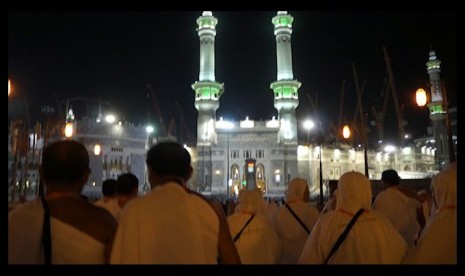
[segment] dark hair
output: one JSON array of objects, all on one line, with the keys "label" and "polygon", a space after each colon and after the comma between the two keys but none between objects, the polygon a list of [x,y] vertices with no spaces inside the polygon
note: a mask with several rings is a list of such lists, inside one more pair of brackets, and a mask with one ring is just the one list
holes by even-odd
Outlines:
[{"label": "dark hair", "polygon": [[117,184],[117,180],[113,179],[107,179],[102,182],[102,194],[105,196],[111,196],[116,194]]},{"label": "dark hair", "polygon": [[69,140],[55,142],[49,145],[44,149],[42,157],[42,169],[45,182],[46,181],[58,181],[73,182],[79,180],[89,169],[89,157],[88,152],[84,145],[76,141]]},{"label": "dark hair", "polygon": [[400,183],[400,178],[395,170],[391,169],[390,169],[382,172],[382,176],[381,180],[390,184],[394,184],[395,185]]},{"label": "dark hair", "polygon": [[139,181],[137,177],[134,174],[130,173],[126,173],[120,175],[117,180],[117,193],[119,194],[126,195],[131,194],[134,190],[138,188]]},{"label": "dark hair", "polygon": [[190,169],[191,158],[189,152],[180,144],[176,142],[167,141],[169,142],[162,142],[158,143],[148,150],[147,155],[146,162],[147,166],[151,168],[155,173],[161,176],[167,176],[171,175],[175,176],[184,177],[188,176]]}]

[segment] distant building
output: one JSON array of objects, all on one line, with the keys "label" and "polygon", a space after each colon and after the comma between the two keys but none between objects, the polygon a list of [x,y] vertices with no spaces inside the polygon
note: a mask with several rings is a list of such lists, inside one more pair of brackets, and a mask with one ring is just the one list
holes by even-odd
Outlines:
[{"label": "distant building", "polygon": [[[149,135],[146,131],[144,126],[136,126],[130,123],[117,123],[109,124],[105,122],[97,123],[93,120],[88,120],[84,121],[75,121],[75,126],[76,132],[73,136],[73,139],[82,143],[88,148],[90,157],[90,165],[92,172],[89,178],[88,184],[84,186],[83,194],[94,198],[101,196],[101,184],[106,179],[117,179],[118,176],[124,173],[130,172],[137,176],[139,180],[139,193],[143,194],[150,189],[146,176],[145,155],[148,148],[149,139]],[[96,145],[100,150],[100,152],[95,152]]]},{"label": "distant building", "polygon": [[[73,133],[71,139],[78,141],[84,144],[89,151],[91,173],[88,182],[84,187],[82,193],[88,197],[93,199],[101,197],[101,185],[104,180],[110,178],[116,179],[122,173],[130,172],[136,175],[139,180],[139,193],[143,194],[150,189],[147,179],[147,175],[145,163],[145,155],[148,148],[149,139],[149,135],[146,131],[144,126],[138,126],[128,123],[111,123],[101,122],[97,123],[94,119],[81,120],[73,120]],[[19,195],[28,198],[35,198],[39,192],[39,177],[38,170],[40,157],[43,149],[45,134],[33,143],[34,134],[31,134],[29,140],[28,161],[29,165],[27,170],[25,170],[26,158],[18,154],[16,161],[14,158],[14,152],[12,148],[13,143],[9,143],[9,183],[15,182],[16,186],[10,185],[10,200],[19,199]],[[63,134],[63,126],[61,126],[60,131],[54,132],[49,136],[47,144],[54,141],[66,139]],[[14,140],[10,131],[9,136],[10,141]],[[13,180],[13,175],[16,170],[16,176]],[[15,161],[17,169],[14,170]],[[16,196],[11,196],[13,192]],[[15,193],[11,190],[15,189]]]}]

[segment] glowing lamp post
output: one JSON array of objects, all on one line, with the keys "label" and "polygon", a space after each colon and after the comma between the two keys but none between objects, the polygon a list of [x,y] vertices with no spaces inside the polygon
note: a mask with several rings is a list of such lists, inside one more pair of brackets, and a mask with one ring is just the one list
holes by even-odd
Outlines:
[{"label": "glowing lamp post", "polygon": [[320,209],[321,211],[324,206],[323,197],[323,179],[322,162],[322,143],[319,148],[319,168],[320,192],[320,205],[321,209]]},{"label": "glowing lamp post", "polygon": [[105,120],[106,122],[111,124],[115,122],[116,120],[116,119],[115,115],[109,114],[107,116],[106,114]]},{"label": "glowing lamp post", "polygon": [[307,141],[309,144],[310,140],[309,138],[310,134],[310,130],[314,127],[314,122],[310,120],[305,120],[307,121],[304,121],[303,125],[304,127],[307,131]]},{"label": "glowing lamp post", "polygon": [[72,122],[68,122],[67,124],[66,122],[65,129],[65,136],[68,140],[69,139],[72,137],[73,133],[73,124]]},{"label": "glowing lamp post", "polygon": [[98,156],[99,154],[100,156],[101,150],[101,146],[97,143],[96,145],[95,143],[94,150],[94,155]]},{"label": "glowing lamp post", "polygon": [[[364,167],[365,175],[368,179],[369,177],[368,161],[367,152],[367,143],[368,142],[364,141]],[[342,130],[343,136],[346,140],[347,139],[349,138],[351,134],[350,127],[347,125],[345,125]],[[360,134],[357,128],[354,129],[358,132],[359,136]]]},{"label": "glowing lamp post", "polygon": [[149,125],[147,126],[146,126],[145,130],[147,134],[148,139],[147,142],[148,147],[149,147],[153,144],[152,135],[152,134],[154,131],[155,130],[153,126]]},{"label": "glowing lamp post", "polygon": [[416,101],[418,106],[422,107],[426,105],[427,101],[427,95],[425,90],[421,88],[419,88],[416,92]]},{"label": "glowing lamp post", "polygon": [[348,125],[345,125],[343,128],[343,129],[342,133],[344,138],[347,139],[349,138],[351,134],[350,129]]}]

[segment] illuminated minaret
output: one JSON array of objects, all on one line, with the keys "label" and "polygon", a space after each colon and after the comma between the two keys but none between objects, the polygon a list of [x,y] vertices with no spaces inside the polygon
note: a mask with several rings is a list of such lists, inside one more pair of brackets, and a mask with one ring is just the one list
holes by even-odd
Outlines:
[{"label": "illuminated minaret", "polygon": [[430,113],[430,118],[433,123],[433,127],[435,142],[436,151],[435,154],[437,161],[440,165],[448,161],[448,140],[447,129],[445,124],[446,112],[444,109],[443,96],[441,88],[440,73],[440,67],[441,61],[437,59],[436,55],[434,51],[429,51],[429,59],[426,65],[429,76],[430,81],[431,101],[428,105]]},{"label": "illuminated minaret", "polygon": [[301,85],[297,80],[293,80],[291,41],[293,17],[285,11],[278,11],[276,16],[272,17],[272,22],[274,25],[274,33],[276,37],[277,71],[277,81],[271,83],[270,87],[273,91],[274,97],[274,105],[278,112],[278,117],[280,121],[279,142],[287,144],[297,144],[297,125],[295,111],[299,103],[298,96],[298,90]]},{"label": "illuminated minaret", "polygon": [[199,80],[192,84],[192,88],[195,92],[195,106],[198,111],[197,132],[197,145],[209,145],[216,140],[216,135],[214,126],[216,115],[216,111],[219,107],[219,99],[223,92],[223,84],[215,81],[215,56],[214,49],[216,30],[215,28],[219,20],[213,16],[211,11],[204,11],[197,21],[198,26],[197,30],[200,42],[200,65]]}]

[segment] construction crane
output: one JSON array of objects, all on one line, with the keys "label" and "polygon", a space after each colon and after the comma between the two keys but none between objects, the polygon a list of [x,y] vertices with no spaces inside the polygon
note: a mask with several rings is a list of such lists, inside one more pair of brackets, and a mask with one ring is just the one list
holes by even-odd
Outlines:
[{"label": "construction crane", "polygon": [[155,94],[150,84],[148,82],[147,85],[146,85],[150,92],[151,99],[158,117],[159,117],[160,127],[159,136],[164,136],[168,133],[166,128],[164,124],[163,117]]},{"label": "construction crane", "polygon": [[184,129],[187,139],[187,141],[193,141],[193,137],[190,131],[185,123],[185,121],[182,110],[181,109],[178,101],[176,101],[175,104],[177,107],[179,113],[180,119],[180,125],[181,123],[180,130],[180,141],[181,143],[184,142],[183,137],[183,129]]},{"label": "construction crane", "polygon": [[341,85],[340,104],[339,115],[337,128],[336,131],[336,141],[338,144],[340,140],[340,136],[339,133],[342,128],[342,120],[343,106],[344,92],[345,84],[345,80],[344,78]]},{"label": "construction crane", "polygon": [[399,133],[400,140],[398,141],[402,142],[405,136],[404,126],[404,122],[403,118],[397,98],[397,94],[392,71],[390,61],[386,48],[383,45],[384,56],[387,70],[389,83],[392,94],[393,99],[397,117],[397,121]]},{"label": "construction crane", "polygon": [[332,121],[331,121],[328,126],[328,137],[332,139],[335,139],[336,144],[340,144],[340,133],[342,129],[342,122],[343,110],[344,92],[345,84],[345,80],[344,78],[341,85],[340,98],[339,113],[338,118],[338,122],[336,126]]},{"label": "construction crane", "polygon": [[318,132],[321,132],[321,136],[324,136],[324,130],[322,129],[322,125],[319,114],[318,107],[318,93],[315,94],[315,101],[313,101],[313,100],[309,94],[308,92],[306,95],[311,105],[315,115],[315,119],[317,124],[318,124]]},{"label": "construction crane", "polygon": [[356,68],[354,63],[352,63],[353,73],[357,96],[357,107],[355,111],[353,122],[354,122],[354,124],[357,119],[357,110],[360,117],[360,121],[361,127],[360,131],[361,133],[360,135],[366,147],[367,141],[366,117],[363,110],[362,101],[362,97],[366,82],[366,80],[364,80],[361,89],[359,85],[358,78]]},{"label": "construction crane", "polygon": [[388,77],[386,76],[383,81],[383,84],[381,90],[380,96],[383,97],[383,101],[382,110],[378,111],[372,105],[372,111],[375,118],[374,125],[376,125],[378,134],[378,138],[379,142],[384,140],[384,121],[386,113],[387,105],[390,92],[390,85],[386,82],[388,81]]},{"label": "construction crane", "polygon": [[[362,83],[361,88],[357,87],[359,85],[357,82],[356,87],[360,91],[358,92],[357,93],[357,98],[359,97],[361,101],[357,100],[357,106],[355,110],[354,109],[354,114],[352,120],[352,122],[356,122],[358,118],[358,117],[363,111],[361,99],[363,95],[365,89],[366,83],[366,79],[364,79],[364,81]],[[359,112],[362,107],[362,111],[361,113]],[[355,70],[355,67],[353,67],[353,70]],[[356,71],[354,71],[355,73],[356,75]],[[358,95],[359,92],[360,94],[361,95]]]}]

